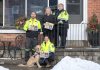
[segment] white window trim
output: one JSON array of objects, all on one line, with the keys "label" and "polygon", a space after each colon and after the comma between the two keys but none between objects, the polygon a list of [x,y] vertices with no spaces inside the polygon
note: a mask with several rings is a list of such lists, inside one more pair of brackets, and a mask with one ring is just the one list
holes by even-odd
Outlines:
[{"label": "white window trim", "polygon": [[27,0],[25,0],[25,17],[27,17]]},{"label": "white window trim", "polygon": [[87,25],[88,21],[88,0],[83,0],[83,19],[82,23],[86,23]]},{"label": "white window trim", "polygon": [[13,33],[17,33],[15,34],[20,33],[26,33],[26,32],[22,30],[12,29],[7,30],[9,29],[0,29],[0,34],[10,33],[8,34]]},{"label": "white window trim", "polygon": [[[12,29],[0,29],[0,34],[5,33],[26,33],[26,32],[22,30]],[[5,1],[7,0],[3,0],[3,26],[2,27],[6,26],[5,25]],[[25,8],[25,16],[27,16],[27,3],[26,5],[27,1],[28,0],[25,0],[25,5],[26,3]]]},{"label": "white window trim", "polygon": [[[3,26],[2,27],[6,26],[5,25],[5,4],[6,6],[5,1],[7,0],[3,0]],[[27,17],[27,0],[25,0],[25,17]],[[11,27],[13,27],[12,25]]]},{"label": "white window trim", "polygon": [[49,7],[49,0],[48,1],[47,7]]},{"label": "white window trim", "polygon": [[5,0],[3,0],[3,28],[5,24]]}]

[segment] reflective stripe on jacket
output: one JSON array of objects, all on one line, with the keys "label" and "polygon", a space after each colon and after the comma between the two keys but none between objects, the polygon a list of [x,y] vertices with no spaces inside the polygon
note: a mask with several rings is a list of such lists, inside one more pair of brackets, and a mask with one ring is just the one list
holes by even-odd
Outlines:
[{"label": "reflective stripe on jacket", "polygon": [[47,42],[43,42],[41,45],[41,51],[45,53],[55,52],[55,49],[54,44],[49,41],[46,43]]},{"label": "reflective stripe on jacket", "polygon": [[68,21],[69,19],[69,15],[67,11],[65,10],[63,11],[58,15],[57,19]]},{"label": "reflective stripe on jacket", "polygon": [[29,18],[31,19],[27,20],[25,24],[23,29],[26,31],[29,29],[29,25],[37,26],[39,30],[40,28],[41,30],[41,26],[40,21],[39,21],[36,19]]}]

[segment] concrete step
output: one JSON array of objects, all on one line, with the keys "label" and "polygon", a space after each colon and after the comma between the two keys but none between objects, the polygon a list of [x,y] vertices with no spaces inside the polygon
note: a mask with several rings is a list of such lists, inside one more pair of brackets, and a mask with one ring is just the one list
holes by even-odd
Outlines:
[{"label": "concrete step", "polygon": [[16,65],[11,65],[5,64],[7,65],[0,65],[5,67],[8,68],[10,69],[8,70],[49,70],[53,67],[49,68],[43,68],[31,67],[32,68],[24,67],[19,67]]},{"label": "concrete step", "polygon": [[[85,59],[97,62],[98,63],[100,63],[100,48],[64,48],[66,49],[57,48],[56,51],[56,56],[55,60],[53,64],[54,65],[58,62],[64,57],[66,56],[77,57],[84,59]],[[17,57],[19,58],[14,59],[13,57],[12,59],[10,58],[5,57],[7,58],[0,58],[0,62],[2,62],[0,64],[15,64],[26,63],[23,61],[25,60],[20,58],[20,54],[18,52]],[[24,57],[24,51],[23,53],[23,59]],[[13,54],[13,53],[12,52],[12,54]]]},{"label": "concrete step", "polygon": [[60,61],[62,58],[66,56],[77,57],[88,60],[93,61],[100,64],[100,48],[70,48],[62,49],[58,48],[57,50],[56,48],[56,62]]}]

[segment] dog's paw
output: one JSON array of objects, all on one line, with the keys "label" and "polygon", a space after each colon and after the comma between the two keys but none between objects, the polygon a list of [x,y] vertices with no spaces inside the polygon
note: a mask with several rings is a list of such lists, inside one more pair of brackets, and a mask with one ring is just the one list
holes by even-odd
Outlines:
[{"label": "dog's paw", "polygon": [[20,64],[17,66],[22,67],[26,65]]},{"label": "dog's paw", "polygon": [[38,66],[38,68],[42,68],[42,66]]}]

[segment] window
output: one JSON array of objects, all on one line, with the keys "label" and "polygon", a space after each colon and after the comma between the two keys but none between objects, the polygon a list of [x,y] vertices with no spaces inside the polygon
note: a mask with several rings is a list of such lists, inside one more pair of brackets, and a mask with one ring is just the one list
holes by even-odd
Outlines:
[{"label": "window", "polygon": [[67,0],[67,9],[69,14],[76,15],[80,14],[80,0]]},{"label": "window", "polygon": [[70,14],[80,14],[80,6],[78,5],[69,4],[67,5],[67,9],[69,13]]},{"label": "window", "polygon": [[3,0],[0,0],[0,26],[3,26]]},{"label": "window", "polygon": [[32,11],[33,13],[33,11],[37,13],[39,21],[40,19],[41,21],[41,16],[43,15],[43,11],[45,7],[47,7],[48,0],[28,0],[27,5],[27,17],[29,18]]},{"label": "window", "polygon": [[[67,4],[66,2],[66,8],[70,16],[69,21],[70,24],[80,24],[83,20],[83,0],[66,0]],[[77,17],[77,18],[76,19],[76,17]]]},{"label": "window", "polygon": [[5,0],[5,21],[4,26],[8,26],[7,27],[11,26],[15,26],[15,23],[16,19],[20,17],[25,15],[25,0]]},{"label": "window", "polygon": [[[30,17],[32,11],[36,12],[40,21],[41,20],[41,17],[43,15],[43,11],[45,7],[47,7],[49,3],[47,2],[50,1],[50,6],[52,8],[52,10],[55,10],[56,9],[56,5],[57,5],[57,0],[0,0],[0,5],[3,5],[3,6],[0,6],[0,10],[2,10],[3,9],[3,6],[4,6],[4,13],[5,15],[4,15],[4,23],[2,23],[3,21],[2,21],[3,17],[0,17],[0,20],[1,22],[0,22],[0,26],[4,25],[4,27],[12,28],[12,27],[15,27],[16,19],[18,19],[20,17],[26,16],[28,18]],[[0,11],[0,16],[3,16],[2,14],[3,12]],[[5,5],[3,5],[3,1]],[[2,4],[1,4],[2,3]]]}]

